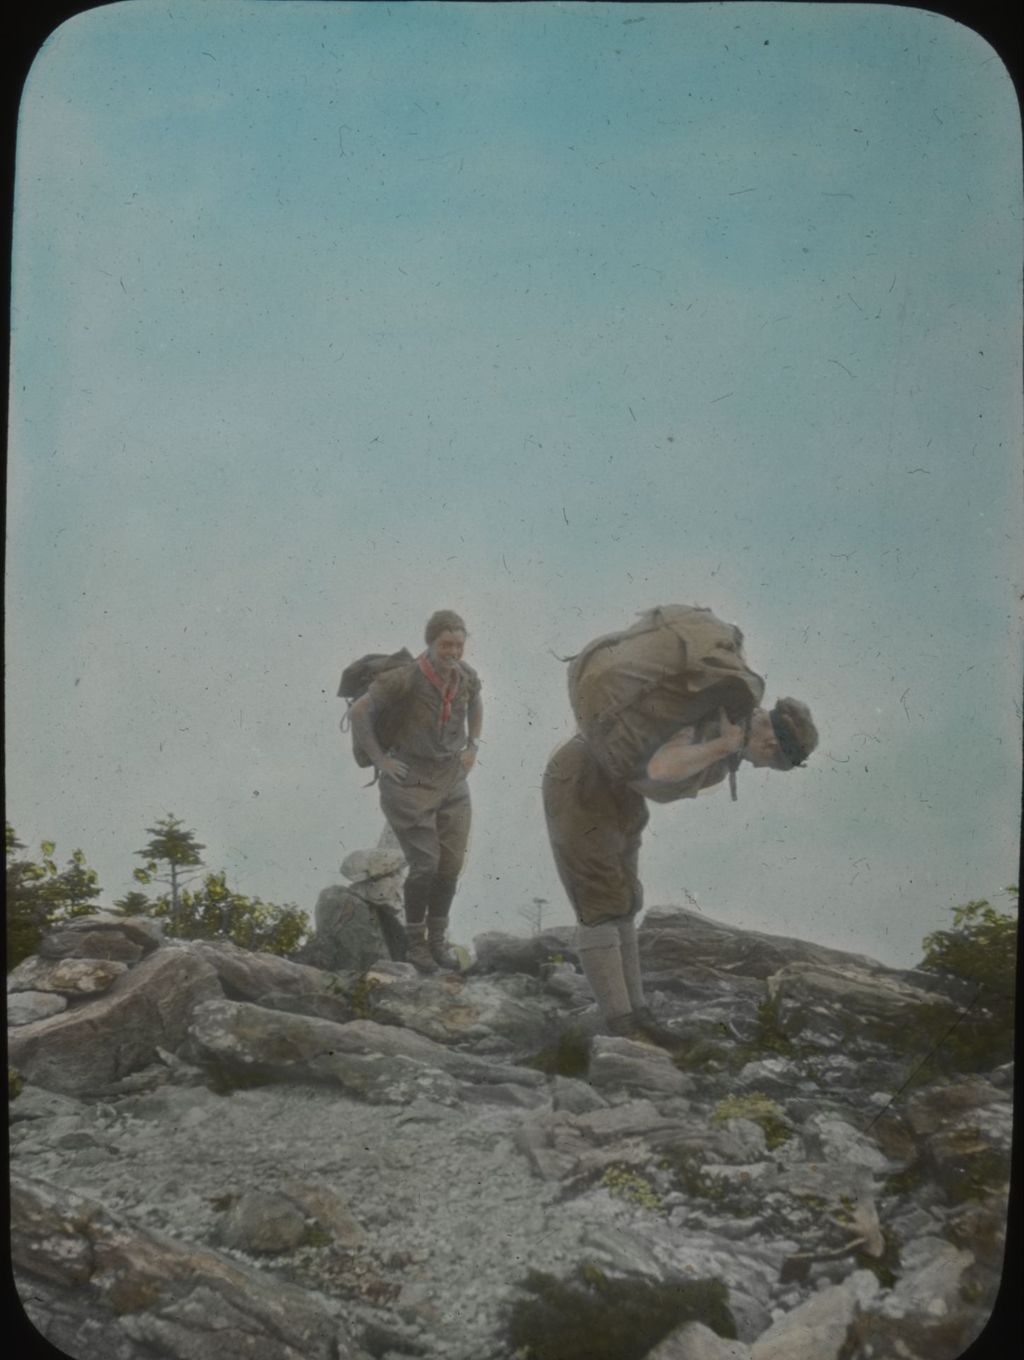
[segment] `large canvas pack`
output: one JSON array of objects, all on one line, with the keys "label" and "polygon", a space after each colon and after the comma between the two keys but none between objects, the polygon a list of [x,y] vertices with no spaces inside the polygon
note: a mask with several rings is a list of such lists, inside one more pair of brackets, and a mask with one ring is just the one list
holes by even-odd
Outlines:
[{"label": "large canvas pack", "polygon": [[668,605],[647,610],[631,628],[596,639],[571,660],[568,676],[570,701],[579,729],[601,765],[612,777],[626,781],[639,778],[654,751],[680,727],[714,720],[723,708],[734,723],[746,720],[764,696],[764,679],[749,668],[742,654],[742,632],[700,606]]}]

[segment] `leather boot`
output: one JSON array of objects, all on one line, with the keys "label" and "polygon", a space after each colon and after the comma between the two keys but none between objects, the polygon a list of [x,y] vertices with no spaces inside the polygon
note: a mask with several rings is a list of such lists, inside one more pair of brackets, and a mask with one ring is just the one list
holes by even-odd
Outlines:
[{"label": "leather boot", "polygon": [[633,1041],[661,1048],[673,1055],[683,1054],[688,1046],[682,1038],[656,1020],[649,1008],[644,1006],[622,1015],[611,1018],[608,1022],[608,1028],[615,1036],[627,1038]]},{"label": "leather boot", "polygon": [[415,924],[406,924],[407,947],[406,952],[406,960],[414,965],[420,973],[429,974],[437,972],[437,967],[427,942],[427,930],[426,921]]},{"label": "leather boot", "polygon": [[460,966],[458,958],[448,945],[446,935],[448,921],[446,917],[432,915],[427,918],[427,936],[429,952],[434,962],[442,968],[451,971],[457,971]]},{"label": "leather boot", "polygon": [[457,888],[457,879],[437,874],[432,878],[428,899],[427,934],[429,950],[435,962],[442,968],[448,970],[458,970],[460,965],[457,957],[447,944],[446,935],[451,904]]},{"label": "leather boot", "polygon": [[438,971],[427,944],[425,915],[432,886],[432,878],[424,875],[414,875],[407,879],[403,888],[406,922],[406,960],[414,965],[422,973],[432,973]]}]

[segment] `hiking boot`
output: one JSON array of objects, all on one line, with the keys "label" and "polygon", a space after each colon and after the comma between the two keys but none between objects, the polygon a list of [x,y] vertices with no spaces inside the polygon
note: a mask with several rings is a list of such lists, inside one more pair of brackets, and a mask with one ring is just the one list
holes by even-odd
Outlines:
[{"label": "hiking boot", "polygon": [[608,1028],[613,1035],[666,1050],[673,1055],[683,1052],[688,1047],[681,1037],[658,1022],[649,1008],[645,1006],[621,1016],[614,1017],[608,1021]]},{"label": "hiking boot", "polygon": [[412,963],[420,973],[431,974],[438,970],[426,937],[426,924],[421,922],[417,924],[406,924],[406,930],[407,942],[406,961]]},{"label": "hiking boot", "polygon": [[443,969],[456,972],[460,967],[459,959],[448,944],[446,939],[447,917],[428,917],[427,926],[427,937],[429,953],[435,963]]}]

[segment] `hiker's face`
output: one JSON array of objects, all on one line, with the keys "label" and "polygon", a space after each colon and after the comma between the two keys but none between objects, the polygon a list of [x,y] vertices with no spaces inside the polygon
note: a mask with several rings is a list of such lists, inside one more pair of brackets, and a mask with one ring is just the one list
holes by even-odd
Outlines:
[{"label": "hiker's face", "polygon": [[462,631],[446,630],[436,637],[428,649],[431,662],[438,671],[443,673],[451,671],[462,657],[465,644],[465,635]]},{"label": "hiker's face", "polygon": [[751,726],[751,730],[744,752],[744,758],[757,768],[769,768],[782,771],[790,769],[789,763],[782,754],[767,714],[762,712],[755,714]]}]

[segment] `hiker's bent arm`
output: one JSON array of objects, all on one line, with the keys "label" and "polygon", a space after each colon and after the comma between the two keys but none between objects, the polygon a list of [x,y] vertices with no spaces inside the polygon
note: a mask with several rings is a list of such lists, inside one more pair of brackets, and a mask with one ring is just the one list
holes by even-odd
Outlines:
[{"label": "hiker's bent arm", "polygon": [[467,717],[468,745],[463,754],[463,767],[468,772],[475,763],[478,745],[482,729],[483,715],[483,708],[479,693],[470,702]]},{"label": "hiker's bent arm", "polygon": [[467,717],[469,742],[474,746],[478,744],[482,730],[483,714],[483,705],[479,694],[477,694],[470,703]]},{"label": "hiker's bent arm", "polygon": [[721,735],[701,743],[693,744],[694,729],[690,727],[683,728],[660,747],[649,760],[646,773],[650,779],[668,783],[683,781],[738,752],[744,744],[744,732],[743,727],[730,723],[723,711],[720,715]]},{"label": "hiker's bent arm", "polygon": [[357,740],[379,772],[400,779],[407,773],[407,766],[384,753],[378,741],[373,722],[374,711],[372,702],[368,695],[364,695],[353,704],[350,713],[351,724]]}]

